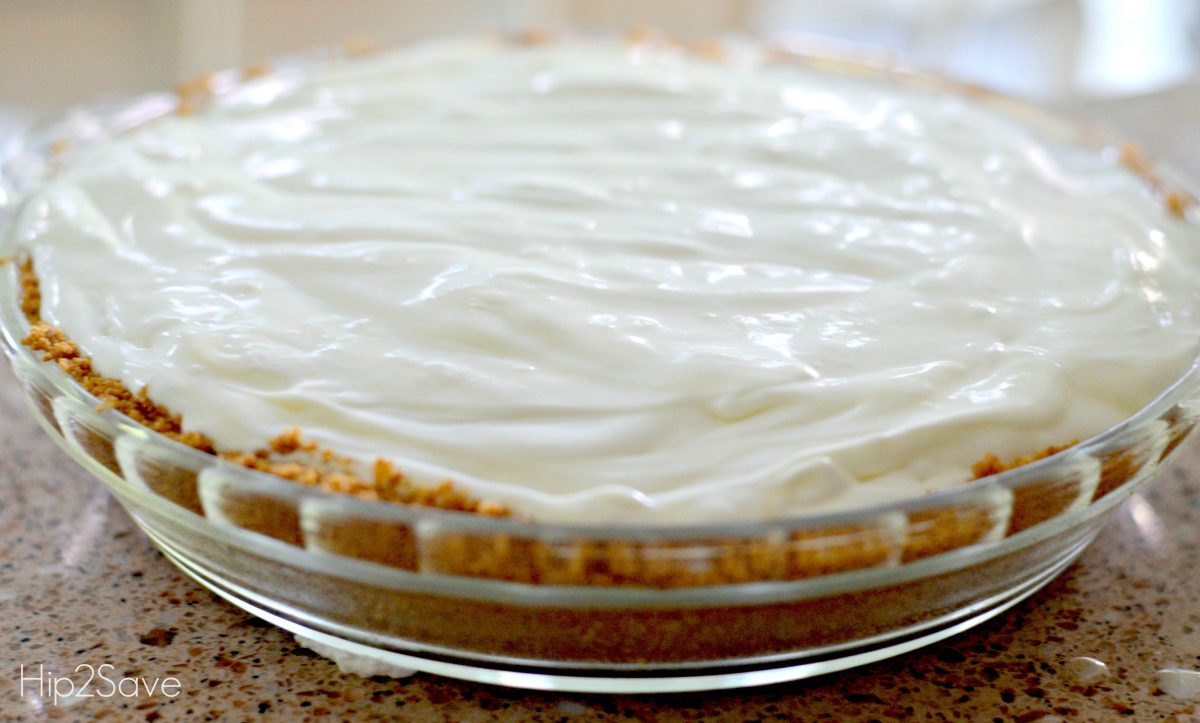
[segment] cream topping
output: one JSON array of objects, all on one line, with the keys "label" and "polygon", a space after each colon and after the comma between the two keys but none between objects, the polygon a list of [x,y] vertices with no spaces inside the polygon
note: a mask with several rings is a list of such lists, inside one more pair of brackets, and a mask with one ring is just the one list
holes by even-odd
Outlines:
[{"label": "cream topping", "polygon": [[990,451],[1006,457],[1093,435],[1139,409],[1185,370],[1197,351],[1200,266],[1198,231],[1171,217],[1112,155],[1066,144],[961,96],[776,62],[751,47],[720,63],[661,47],[583,40],[530,48],[472,38],[440,42],[248,81],[195,116],[161,118],[82,156],[25,204],[11,232],[31,248],[43,287],[43,314],[93,355],[98,370],[140,387],[227,449],[251,449],[288,427],[365,463],[382,454],[423,480],[448,476],[475,494],[544,520],[688,522],[760,518],[841,509],[914,495],[969,479],[971,464]]}]

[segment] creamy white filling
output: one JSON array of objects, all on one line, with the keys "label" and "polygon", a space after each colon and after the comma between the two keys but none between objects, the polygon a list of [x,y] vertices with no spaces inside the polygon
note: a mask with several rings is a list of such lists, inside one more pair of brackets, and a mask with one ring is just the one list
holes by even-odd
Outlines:
[{"label": "creamy white filling", "polygon": [[543,519],[681,521],[751,519],[839,509],[906,497],[969,479],[971,464],[990,451],[1006,457],[1093,435],[1137,410],[1182,373],[1197,351],[1200,265],[1198,232],[1166,214],[1137,178],[1109,155],[1068,145],[957,95],[769,63],[753,49],[723,63],[652,47],[586,40],[527,49],[476,38],[440,42],[248,82],[196,116],[159,119],[81,157],[25,204],[12,231],[33,253],[44,293],[43,314],[93,355],[98,370],[140,387],[227,449],[252,449],[292,425],[327,447],[368,461],[381,454],[426,479],[447,475],[472,492]]}]

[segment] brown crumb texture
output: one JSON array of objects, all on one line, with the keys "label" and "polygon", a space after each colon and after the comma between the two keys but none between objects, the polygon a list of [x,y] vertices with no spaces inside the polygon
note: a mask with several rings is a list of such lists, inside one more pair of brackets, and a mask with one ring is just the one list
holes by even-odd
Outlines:
[{"label": "brown crumb texture", "polygon": [[1134,143],[1124,143],[1120,149],[1120,161],[1130,171],[1146,180],[1156,187],[1159,185],[1159,180],[1148,158],[1140,146]]},{"label": "brown crumb texture", "polygon": [[786,546],[783,541],[748,539],[681,542],[636,542],[624,540],[605,540],[558,543],[542,542],[533,547],[533,558],[540,582],[548,584],[575,584],[609,586],[637,586],[663,588],[690,587],[738,582],[782,580],[786,572]]},{"label": "brown crumb texture", "polygon": [[199,494],[198,475],[195,471],[183,468],[177,465],[156,460],[146,457],[140,457],[136,462],[136,473],[138,478],[153,492],[172,501],[176,504],[197,514],[203,515],[203,509]]},{"label": "brown crumb texture", "polygon": [[719,38],[688,38],[665,32],[653,27],[645,26],[636,26],[627,31],[625,35],[625,43],[634,46],[651,46],[666,50],[679,51],[701,58],[717,61],[724,61],[728,59],[728,48]]},{"label": "brown crumb texture", "polygon": [[116,475],[121,475],[121,470],[112,439],[76,419],[70,419],[66,424],[69,434],[85,451],[89,457]]},{"label": "brown crumb texture", "polygon": [[[534,548],[536,568],[543,582],[550,584],[584,584],[609,586],[638,585],[667,588],[710,584],[714,578],[720,579],[721,555],[737,554],[738,543],[731,541],[723,549],[708,547],[708,555],[696,554],[707,547],[701,541],[689,546],[667,543],[641,543],[619,540],[599,540],[561,543],[541,543]],[[690,551],[690,564],[683,564]]]},{"label": "brown crumb texture", "polygon": [[1072,477],[1061,479],[1049,479],[1022,485],[1014,491],[1013,508],[1008,530],[1009,534],[1014,534],[1063,513],[1078,501],[1083,491],[1082,480]]},{"label": "brown crumb texture", "polygon": [[243,71],[242,76],[244,80],[250,80],[267,76],[273,72],[273,67],[269,62],[263,61],[246,67]]},{"label": "brown crumb texture", "polygon": [[977,462],[972,467],[973,476],[977,480],[1026,465],[1053,455],[1077,445],[1079,440],[1074,440],[1066,444],[1049,446],[1040,451],[1028,456],[1017,457],[1006,463],[994,454],[990,453]]},{"label": "brown crumb texture", "polygon": [[241,528],[269,536],[291,545],[304,546],[298,510],[292,502],[268,495],[247,491],[225,488],[216,503],[220,509],[220,516]]},{"label": "brown crumb texture", "polygon": [[1112,452],[1102,458],[1100,478],[1094,497],[1097,500],[1121,487],[1139,471],[1145,462],[1141,457],[1139,450],[1131,448]]},{"label": "brown crumb texture", "polygon": [[918,511],[909,514],[908,538],[903,549],[901,561],[905,563],[975,544],[984,540],[995,529],[996,523],[994,512],[987,508],[963,509],[956,507],[950,508]]},{"label": "brown crumb texture", "polygon": [[1175,406],[1161,417],[1168,425],[1168,440],[1160,456],[1160,462],[1166,460],[1192,432],[1196,426],[1196,419],[1183,413],[1179,406]]},{"label": "brown crumb texture", "polygon": [[631,46],[643,46],[657,48],[661,50],[677,50],[715,60],[725,59],[725,45],[714,38],[707,40],[688,40],[650,25],[640,25],[625,32],[625,43]]},{"label": "brown crumb texture", "polygon": [[348,57],[359,57],[374,54],[380,50],[380,45],[378,41],[373,38],[364,36],[353,36],[344,39],[341,43],[341,47],[344,54]]},{"label": "brown crumb texture", "polygon": [[897,545],[884,529],[872,526],[799,531],[791,535],[788,546],[787,569],[785,575],[786,579],[799,579],[879,566],[891,562]]},{"label": "brown crumb texture", "polygon": [[502,534],[477,534],[458,532],[443,532],[434,534],[422,540],[420,566],[423,571],[524,583],[536,583],[541,579],[533,560],[534,541]]},{"label": "brown crumb texture", "polygon": [[327,518],[323,516],[314,521],[309,519],[306,537],[309,546],[329,553],[375,562],[412,571],[417,571],[417,550],[416,537],[411,528],[404,523],[357,517]]},{"label": "brown crumb texture", "polygon": [[[306,579],[318,593],[337,597],[343,619],[364,619],[379,633],[446,648],[488,651],[495,655],[555,660],[627,663],[677,663],[766,656],[871,637],[900,627],[938,619],[947,612],[985,599],[995,591],[980,581],[1009,579],[1041,563],[1037,546],[1027,546],[971,567],[867,590],[850,590],[826,595],[752,604],[662,605],[632,603],[612,606],[581,601],[570,605],[460,598],[356,582],[314,571]],[[528,580],[534,553],[527,544],[477,539],[478,547],[460,538],[453,544],[450,535],[433,536],[460,565],[469,564],[473,552],[484,552],[498,565],[511,558]],[[628,541],[615,550],[610,568],[632,564]],[[421,572],[432,571],[426,560],[428,537],[421,544]],[[486,577],[494,579],[511,574],[505,565]]]},{"label": "brown crumb texture", "polygon": [[445,532],[422,541],[422,569],[438,573],[505,580],[532,584],[674,588],[799,579],[884,565],[894,559],[898,547],[882,529],[849,527],[799,531],[777,537],[675,541],[586,540],[536,541],[503,535]]},{"label": "brown crumb texture", "polygon": [[1190,196],[1178,190],[1168,188],[1162,177],[1141,147],[1133,143],[1126,143],[1120,147],[1120,162],[1130,171],[1142,179],[1155,193],[1168,213],[1182,220],[1186,218],[1188,212],[1194,201]]},{"label": "brown crumb texture", "polygon": [[707,38],[690,42],[685,45],[686,49],[693,54],[699,57],[717,61],[723,61],[727,59],[728,53],[726,46],[720,40],[713,38]]},{"label": "brown crumb texture", "polygon": [[559,36],[553,31],[544,27],[528,27],[517,32],[511,35],[511,39],[515,44],[528,47],[532,47],[550,44],[559,40]]},{"label": "brown crumb texture", "polygon": [[1187,213],[1193,202],[1191,198],[1181,192],[1175,191],[1170,191],[1165,196],[1165,201],[1169,212],[1176,217],[1180,219],[1186,218]]},{"label": "brown crumb texture", "polygon": [[22,312],[30,323],[34,323],[40,319],[41,301],[40,284],[34,271],[31,259],[25,259],[19,265],[19,281],[21,289],[20,303]]},{"label": "brown crumb texture", "polygon": [[[1009,526],[1009,534],[1014,533],[1056,516],[1075,503],[1081,491],[1074,481],[1047,480],[1022,486],[1014,491],[1013,513]],[[1094,498],[1098,499],[1124,484],[1139,468],[1135,452],[1130,449],[1109,454],[1102,461],[1101,475]],[[972,466],[974,479],[981,479],[1029,464],[1075,446],[1079,440],[1075,440],[1067,444],[1050,446],[1032,455],[1015,458],[1007,463],[990,453]]]},{"label": "brown crumb texture", "polygon": [[30,331],[21,343],[42,355],[42,360],[56,364],[99,400],[102,409],[111,409],[150,429],[202,452],[221,456],[240,465],[331,492],[351,494],[363,498],[469,512],[492,516],[507,516],[510,509],[498,502],[476,499],[463,493],[449,480],[431,486],[415,484],[386,460],[377,460],[371,477],[366,478],[354,473],[354,462],[302,438],[299,430],[289,430],[270,441],[268,447],[251,452],[229,451],[219,453],[212,440],[202,433],[183,429],[182,417],[154,401],[145,387],[134,393],[117,379],[102,375],[93,368],[92,362],[62,330],[40,319],[41,303],[40,284],[31,260],[20,261],[21,308],[30,324]]},{"label": "brown crumb texture", "polygon": [[206,73],[176,86],[176,93],[178,100],[177,113],[185,116],[193,114],[201,104],[212,97],[212,74]]},{"label": "brown crumb texture", "polygon": [[628,44],[635,45],[649,42],[653,40],[658,36],[658,32],[654,28],[642,25],[630,28],[625,35],[625,39]]},{"label": "brown crumb texture", "polygon": [[251,452],[230,452],[222,454],[225,459],[240,465],[329,492],[352,495],[365,499],[423,506],[495,516],[508,516],[509,509],[500,503],[479,500],[463,493],[449,479],[432,486],[415,484],[385,459],[377,459],[370,479],[356,473],[353,461],[323,449],[313,442],[303,440],[298,429],[290,429],[269,442],[267,447]]}]

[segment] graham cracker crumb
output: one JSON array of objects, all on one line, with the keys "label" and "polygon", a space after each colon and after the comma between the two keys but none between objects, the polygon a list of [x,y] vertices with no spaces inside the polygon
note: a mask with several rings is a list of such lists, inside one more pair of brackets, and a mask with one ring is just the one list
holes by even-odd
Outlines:
[{"label": "graham cracker crumb", "polygon": [[299,429],[294,428],[286,430],[270,442],[270,450],[279,454],[289,454],[298,451],[312,451],[316,449],[316,444],[309,442],[305,442],[301,437]]},{"label": "graham cracker crumb", "polygon": [[1120,162],[1130,171],[1142,179],[1152,190],[1167,212],[1171,215],[1182,220],[1186,219],[1187,213],[1194,201],[1189,195],[1178,190],[1169,189],[1149,158],[1136,143],[1126,143],[1120,147]]},{"label": "graham cracker crumb", "polygon": [[1130,142],[1122,145],[1120,149],[1120,161],[1130,171],[1148,180],[1155,179],[1152,167],[1146,155],[1139,145]]},{"label": "graham cracker crumb", "polygon": [[712,38],[695,41],[687,44],[687,49],[695,55],[704,58],[717,61],[723,61],[727,59],[728,53],[726,46],[719,40]]},{"label": "graham cracker crumb", "polygon": [[[414,484],[389,461],[381,458],[376,460],[370,480],[357,474],[353,460],[335,455],[311,441],[302,439],[299,429],[290,429],[268,442],[266,447],[250,452],[230,452],[222,454],[223,458],[236,464],[330,492],[348,494],[367,499],[507,517],[511,513],[506,506],[494,501],[481,501],[460,492],[450,479],[431,487]],[[299,454],[313,457],[312,461],[280,460],[278,456]]]},{"label": "graham cracker crumb", "polygon": [[1031,455],[1017,457],[1006,463],[994,454],[990,453],[977,462],[972,467],[973,479],[977,480],[1023,466],[1056,454],[1078,444],[1078,440],[1074,440],[1066,444],[1049,446],[1042,450]]},{"label": "graham cracker crumb", "polygon": [[178,98],[178,105],[177,112],[184,116],[193,114],[201,103],[212,96],[212,74],[206,73],[193,79],[179,84],[176,88],[176,94]]},{"label": "graham cracker crumb", "polygon": [[267,76],[273,72],[273,68],[269,62],[263,61],[248,66],[244,69],[242,74],[243,80],[250,80]]},{"label": "graham cracker crumb", "polygon": [[519,45],[531,47],[550,44],[558,39],[558,35],[546,27],[529,27],[518,32],[513,35],[513,41]]},{"label": "graham cracker crumb", "polygon": [[27,258],[21,262],[19,272],[19,281],[21,288],[20,304],[22,312],[31,323],[39,320],[41,301],[40,284],[34,271],[31,259]]},{"label": "graham cracker crumb", "polygon": [[344,54],[349,57],[357,57],[369,55],[379,51],[380,46],[378,42],[373,38],[362,36],[352,36],[344,39],[341,43],[341,47]]},{"label": "graham cracker crumb", "polygon": [[1169,212],[1174,216],[1180,219],[1185,219],[1188,210],[1192,203],[1192,199],[1188,196],[1178,191],[1170,191],[1165,196],[1165,201]]},{"label": "graham cracker crumb", "polygon": [[632,44],[639,44],[648,42],[654,39],[657,35],[657,31],[651,27],[642,25],[631,28],[626,32],[625,38],[627,43]]},{"label": "graham cracker crumb", "polygon": [[630,45],[640,45],[653,46],[664,51],[679,51],[713,59],[723,59],[725,55],[725,46],[715,39],[690,40],[675,34],[669,33],[651,26],[639,26],[630,29],[625,36],[626,43]]}]

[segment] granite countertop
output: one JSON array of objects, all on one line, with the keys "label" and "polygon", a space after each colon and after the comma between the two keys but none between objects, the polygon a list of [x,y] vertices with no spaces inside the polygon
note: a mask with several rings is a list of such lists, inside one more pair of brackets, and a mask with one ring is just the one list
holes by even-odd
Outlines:
[{"label": "granite countertop", "polygon": [[[1155,673],[1164,668],[1200,669],[1200,443],[1191,443],[1160,478],[1128,501],[1081,558],[1049,586],[1001,616],[950,640],[888,661],[811,680],[738,691],[648,696],[616,696],[523,692],[419,674],[402,679],[343,676],[334,664],[297,645],[291,635],[253,618],[186,579],[152,547],[102,485],[75,465],[36,425],[7,371],[0,382],[0,719],[224,720],[377,717],[460,720],[795,719],[1070,721],[1114,719],[1200,721],[1200,691],[1160,691]],[[1171,94],[1085,110],[1138,130],[1152,153],[1169,156],[1181,166],[1200,170],[1200,146],[1187,146],[1186,120],[1200,109],[1200,84]],[[36,693],[38,683],[19,680],[54,674],[86,679],[89,667],[116,679],[127,677],[178,685],[127,697],[54,700]],[[1103,661],[1104,670],[1078,657]]]}]

